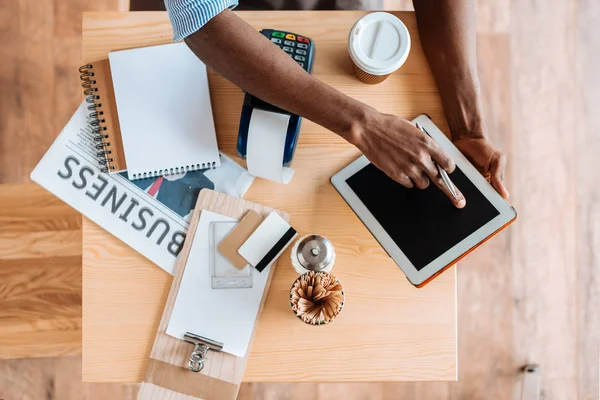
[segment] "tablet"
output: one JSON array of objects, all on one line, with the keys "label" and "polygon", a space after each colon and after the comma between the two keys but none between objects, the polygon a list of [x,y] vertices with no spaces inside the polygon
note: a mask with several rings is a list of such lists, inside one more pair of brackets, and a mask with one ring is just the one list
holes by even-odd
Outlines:
[{"label": "tablet", "polygon": [[515,209],[505,200],[498,193],[426,115],[421,115],[413,121],[419,123],[456,163],[456,169],[449,177],[466,198],[466,206],[462,209],[457,209],[440,189],[431,183],[427,189],[407,188],[394,181],[378,169],[363,155],[331,178],[332,184],[385,250],[401,269],[413,285],[421,287],[515,220],[517,215]]}]

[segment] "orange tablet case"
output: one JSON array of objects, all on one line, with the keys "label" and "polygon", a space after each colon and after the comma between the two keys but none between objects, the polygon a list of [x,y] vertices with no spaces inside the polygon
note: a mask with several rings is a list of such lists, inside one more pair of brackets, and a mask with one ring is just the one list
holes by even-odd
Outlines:
[{"label": "orange tablet case", "polygon": [[422,288],[423,287],[449,268],[454,265],[462,259],[480,246],[494,236],[503,230],[511,224],[517,219],[516,214],[513,219],[509,221],[497,230],[460,256],[430,277],[422,283],[414,286],[418,288]]}]

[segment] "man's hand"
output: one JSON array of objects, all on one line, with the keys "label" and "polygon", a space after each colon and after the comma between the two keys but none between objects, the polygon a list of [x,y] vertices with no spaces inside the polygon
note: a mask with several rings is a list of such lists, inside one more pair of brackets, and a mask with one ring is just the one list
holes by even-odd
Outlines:
[{"label": "man's hand", "polygon": [[454,144],[492,185],[504,199],[509,199],[509,193],[504,184],[504,176],[506,165],[506,157],[497,149],[493,146],[491,142],[484,137],[478,137],[474,138],[468,137],[465,137],[454,140]]},{"label": "man's hand", "polygon": [[367,157],[371,162],[391,178],[408,188],[415,186],[421,189],[426,189],[431,181],[443,191],[457,208],[463,208],[467,202],[464,197],[457,188],[458,196],[454,197],[447,189],[434,164],[433,159],[450,174],[455,168],[455,163],[441,148],[436,142],[408,121],[392,115],[382,114],[373,110],[360,124],[352,141]]}]

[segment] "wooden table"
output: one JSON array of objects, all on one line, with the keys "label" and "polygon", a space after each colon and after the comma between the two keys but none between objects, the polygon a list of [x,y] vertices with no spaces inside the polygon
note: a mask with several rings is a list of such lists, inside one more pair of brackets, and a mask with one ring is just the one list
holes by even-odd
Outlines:
[{"label": "wooden table", "polygon": [[[305,121],[293,164],[296,174],[289,186],[257,179],[246,195],[247,199],[286,211],[299,234],[321,233],[333,242],[337,252],[335,273],[344,285],[347,298],[344,311],[334,323],[319,327],[306,326],[292,314],[288,302],[289,288],[297,275],[291,266],[288,249],[280,259],[256,333],[243,381],[344,381],[457,380],[456,307],[456,271],[454,267],[422,289],[414,288],[329,183],[329,177],[359,156],[358,150],[327,130],[309,121]],[[139,382],[142,378],[172,277],[92,222],[84,218],[83,227],[83,381]],[[278,28],[307,35],[316,42],[315,76],[348,95],[367,103],[384,112],[410,119],[425,111],[443,131],[448,132],[437,90],[420,45],[413,13],[397,13],[409,29],[413,41],[410,55],[405,65],[385,82],[375,86],[365,85],[354,79],[346,47],[348,31],[365,12],[330,12],[238,12],[239,16],[257,28]],[[86,13],[83,20],[83,46],[85,63],[106,58],[109,51],[171,42],[171,27],[166,13]],[[235,144],[243,95],[241,90],[223,78],[211,72],[209,80],[219,147],[229,155],[236,156]]]}]

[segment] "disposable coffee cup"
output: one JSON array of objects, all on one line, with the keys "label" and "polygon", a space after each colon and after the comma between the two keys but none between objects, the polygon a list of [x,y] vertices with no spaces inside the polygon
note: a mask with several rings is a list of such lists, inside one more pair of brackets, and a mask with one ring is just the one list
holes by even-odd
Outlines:
[{"label": "disposable coffee cup", "polygon": [[384,12],[374,12],[358,20],[351,29],[348,42],[348,49],[353,65],[354,73],[359,80],[367,84],[375,84],[385,81],[389,75],[399,69],[405,62],[410,51],[411,42],[408,30],[401,20],[391,14]]}]

